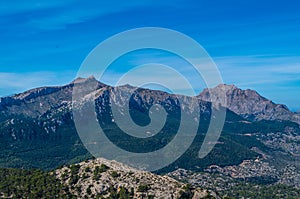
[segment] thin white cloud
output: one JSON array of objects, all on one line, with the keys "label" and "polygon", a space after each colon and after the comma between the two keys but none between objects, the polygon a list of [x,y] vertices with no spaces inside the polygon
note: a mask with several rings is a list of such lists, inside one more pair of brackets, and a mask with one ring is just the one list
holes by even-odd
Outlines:
[{"label": "thin white cloud", "polygon": [[234,74],[245,75],[241,78],[252,78],[257,79],[254,77],[263,77],[265,81],[265,77],[269,76],[269,75],[273,77],[279,75],[300,74],[300,57],[288,56],[290,57],[280,56],[260,56],[256,55],[252,56],[244,56],[222,57],[213,58],[222,72],[229,72]]},{"label": "thin white cloud", "polygon": [[43,71],[45,72],[17,73],[10,73],[0,72],[0,96],[5,96],[10,95],[28,90],[34,88],[44,86],[49,86],[62,85],[67,83],[73,80],[75,76],[75,73],[71,71],[60,72],[54,73],[56,72],[51,72]]},{"label": "thin white cloud", "polygon": [[[69,0],[59,1],[57,0],[47,1],[29,0],[27,1],[18,0],[16,1],[8,1],[4,3],[0,7],[0,16],[4,19],[11,16],[11,15],[15,15],[27,13],[32,13],[27,17],[23,18],[24,20],[22,24],[18,24],[18,26],[27,26],[31,28],[35,28],[44,30],[59,29],[64,29],[67,25],[74,24],[84,22],[92,19],[96,17],[118,12],[125,10],[132,9],[141,6],[151,5],[152,1],[148,0],[140,1],[141,0],[123,1],[102,1],[94,0],[87,2],[76,0]],[[160,4],[167,4],[167,2],[160,2]]]},{"label": "thin white cloud", "polygon": [[64,6],[71,3],[71,2],[75,2],[72,0],[66,0],[62,1],[60,0],[42,1],[38,0],[27,0],[25,1],[21,0],[17,0],[13,1],[5,1],[5,3],[2,3],[0,7],[0,16],[4,16],[16,14],[26,12],[30,12],[39,10],[55,8],[59,7]]},{"label": "thin white cloud", "polygon": [[[70,3],[71,2],[66,3],[62,6],[58,3],[56,8],[50,4],[48,8],[53,8],[52,12],[44,16],[39,16],[38,18],[34,18],[28,21],[25,25],[36,28],[45,30],[58,29],[64,29],[68,25],[80,23],[93,19],[97,17],[119,12],[126,10],[133,9],[142,6],[151,5],[152,1],[147,0],[141,1],[135,0],[130,1],[114,1],[98,1],[91,1],[89,2],[77,1]],[[167,2],[162,2],[159,4],[167,4]],[[47,7],[41,7],[41,9]]]}]

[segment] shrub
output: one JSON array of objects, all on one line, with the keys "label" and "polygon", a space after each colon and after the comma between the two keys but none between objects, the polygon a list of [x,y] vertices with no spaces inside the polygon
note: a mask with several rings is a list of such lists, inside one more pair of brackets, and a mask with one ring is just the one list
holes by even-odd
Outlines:
[{"label": "shrub", "polygon": [[112,177],[115,178],[119,177],[121,175],[115,171],[114,170],[111,174]]},{"label": "shrub", "polygon": [[150,189],[150,185],[146,184],[140,184],[138,188],[138,192],[146,192]]}]

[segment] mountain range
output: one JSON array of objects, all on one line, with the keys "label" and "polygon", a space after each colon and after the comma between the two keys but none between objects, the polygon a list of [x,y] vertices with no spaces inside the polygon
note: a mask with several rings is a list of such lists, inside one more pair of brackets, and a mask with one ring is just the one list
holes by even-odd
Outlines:
[{"label": "mountain range", "polygon": [[[244,90],[240,89],[233,85],[220,84],[214,88],[206,88],[196,97],[201,101],[220,101],[222,106],[247,119],[259,121],[260,120],[285,120],[300,123],[300,114],[292,112],[283,104],[277,104],[263,97],[253,90],[248,89]],[[40,117],[52,108],[56,106],[64,107],[68,107],[72,100],[72,94],[74,82],[81,83],[79,82],[96,81],[93,76],[88,78],[79,78],[64,86],[47,87],[43,87],[32,89],[22,93],[7,97],[0,98],[0,110],[1,114],[16,115],[20,114],[34,118]],[[149,97],[151,96],[155,98],[162,94],[171,96],[170,94],[160,91],[153,91],[144,89],[149,92]],[[97,90],[100,90],[104,88],[108,89],[113,88],[102,83],[98,82]],[[226,103],[223,99],[225,95],[226,99]]]},{"label": "mountain range", "polygon": [[[199,106],[200,120],[190,121],[200,124],[197,133],[190,147],[175,162],[155,172],[159,174],[174,172],[178,169],[183,169],[195,172],[203,172],[207,170],[229,175],[238,179],[247,179],[262,183],[279,183],[299,187],[300,183],[299,161],[300,147],[300,115],[291,111],[284,105],[277,104],[263,97],[253,90],[242,90],[233,85],[219,85],[214,88],[206,89],[191,101],[191,97],[174,95],[163,91],[140,88],[136,88],[129,85],[114,87],[99,82],[92,77],[87,78],[78,78],[69,84],[62,86],[36,88],[16,95],[0,98],[0,167],[27,168],[37,168],[47,170],[54,169],[62,165],[76,163],[92,158],[91,154],[85,148],[78,135],[75,127],[72,109],[72,93],[75,84],[83,84],[89,82],[94,82],[96,86],[92,98],[95,103],[97,118],[100,124],[106,130],[106,134],[112,142],[124,149],[135,152],[140,151],[154,151],[164,146],[173,139],[178,129],[180,118],[180,101],[185,106],[185,110],[191,114],[198,110],[194,108]],[[118,139],[121,132],[111,116],[110,102],[115,103],[120,114],[124,113],[122,108],[127,102],[123,96],[134,89],[135,90],[129,102],[130,108],[130,115],[135,123],[142,126],[150,123],[151,119],[149,115],[151,108],[154,104],[159,104],[164,107],[168,115],[161,133],[156,134],[152,139],[136,139],[130,136],[123,140]],[[221,136],[212,151],[205,158],[199,158],[198,153],[208,128],[211,117],[212,103],[217,102],[226,109],[226,120]],[[237,176],[233,170],[241,170],[241,175]],[[85,93],[87,99],[91,99],[91,93]],[[217,169],[208,169],[215,165]],[[252,164],[244,164],[248,160]],[[258,163],[264,166],[257,166]],[[287,177],[292,173],[292,177]]]}]

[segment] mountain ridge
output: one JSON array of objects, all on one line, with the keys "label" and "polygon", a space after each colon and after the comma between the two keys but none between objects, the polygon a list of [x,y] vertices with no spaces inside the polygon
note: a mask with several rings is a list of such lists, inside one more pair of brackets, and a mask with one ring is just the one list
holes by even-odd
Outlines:
[{"label": "mountain ridge", "polygon": [[[277,104],[262,96],[254,90],[247,89],[243,90],[233,85],[221,84],[213,88],[205,88],[200,94],[196,96],[199,100],[207,102],[216,102],[227,108],[237,114],[247,119],[259,121],[262,120],[285,120],[295,122],[300,124],[300,116],[299,112],[295,113],[289,110],[285,104]],[[97,85],[96,89],[103,88],[115,88],[105,84],[96,80],[94,76],[89,76],[91,77],[83,78],[79,77],[70,83],[62,86],[48,86],[31,89],[27,91],[11,96],[0,98],[0,111],[5,112],[5,109],[9,109],[14,106],[17,106],[25,102],[25,103],[30,104],[30,100],[49,95],[63,91],[61,95],[57,95],[52,101],[56,100],[59,101],[63,97],[65,101],[72,102],[72,90],[75,83],[78,84],[85,83],[89,81],[96,81],[98,85]],[[33,113],[29,111],[25,113],[36,117],[38,114],[42,114],[49,108],[49,104],[41,102],[41,106],[45,105],[46,109]],[[177,94],[172,94],[162,91],[143,88],[142,89],[155,92],[155,91],[164,93],[168,95],[175,95]],[[137,89],[139,88],[129,85],[123,85],[117,87],[128,87]],[[18,112],[17,110],[12,108],[12,112]]]},{"label": "mountain ridge", "polygon": [[[207,88],[202,91],[198,96],[200,100],[219,103],[223,106],[234,112],[239,115],[247,119],[259,121],[262,120],[285,120],[295,122],[300,124],[300,115],[296,114],[289,110],[287,106],[282,104],[277,104],[266,98],[260,95],[257,91],[249,89],[243,90],[233,85],[221,84],[213,88]],[[225,95],[226,99],[223,99]]]}]

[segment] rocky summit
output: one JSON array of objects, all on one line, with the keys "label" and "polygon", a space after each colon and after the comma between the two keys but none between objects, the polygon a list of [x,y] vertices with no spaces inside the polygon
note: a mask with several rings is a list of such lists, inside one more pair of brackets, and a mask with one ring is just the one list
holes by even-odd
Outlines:
[{"label": "rocky summit", "polygon": [[198,96],[200,100],[220,103],[221,105],[226,107],[232,111],[248,119],[261,120],[287,120],[299,123],[300,125],[300,115],[296,114],[292,112],[284,105],[280,104],[276,104],[270,100],[263,97],[255,91],[250,89],[244,90],[240,89],[234,85],[221,84],[213,88],[207,88]]}]

